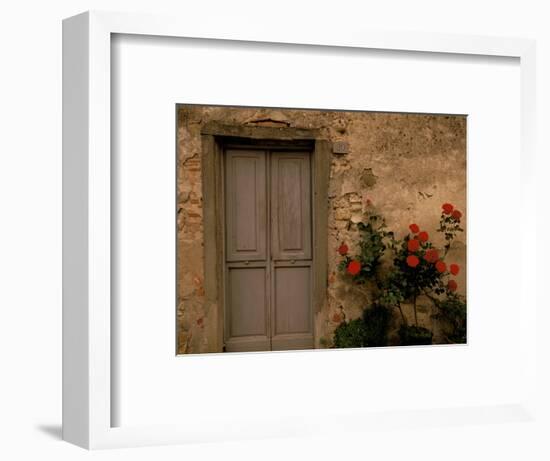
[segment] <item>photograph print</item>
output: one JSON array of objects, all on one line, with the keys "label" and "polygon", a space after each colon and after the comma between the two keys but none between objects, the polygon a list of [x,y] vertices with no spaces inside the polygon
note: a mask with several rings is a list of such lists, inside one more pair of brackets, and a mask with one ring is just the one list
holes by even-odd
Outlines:
[{"label": "photograph print", "polygon": [[467,343],[467,224],[466,115],[456,115],[193,105],[180,104],[176,107],[177,153],[176,201],[177,245],[177,291],[176,310],[177,354],[189,354],[459,344]]}]

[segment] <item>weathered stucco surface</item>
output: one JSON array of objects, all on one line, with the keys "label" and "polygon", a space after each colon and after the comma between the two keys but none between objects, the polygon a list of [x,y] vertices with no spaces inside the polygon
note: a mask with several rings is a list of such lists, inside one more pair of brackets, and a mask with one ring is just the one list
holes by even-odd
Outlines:
[{"label": "weathered stucco surface", "polygon": [[[466,190],[466,116],[460,116],[243,108],[200,106],[181,106],[178,113],[177,223],[178,227],[178,291],[177,324],[179,353],[215,352],[217,313],[205,311],[204,272],[204,253],[203,218],[201,172],[201,129],[205,123],[215,121],[231,125],[284,126],[319,129],[323,138],[332,141],[346,141],[349,145],[349,154],[332,154],[329,185],[328,250],[328,284],[326,308],[317,314],[315,321],[316,347],[330,346],[333,331],[342,320],[356,318],[369,300],[363,289],[353,285],[336,269],[340,258],[336,250],[342,241],[349,245],[351,254],[355,253],[356,232],[350,222],[361,219],[368,204],[385,217],[388,225],[401,238],[408,230],[408,225],[414,222],[429,233],[433,242],[442,246],[442,236],[436,232],[442,203],[451,202],[463,212],[463,228],[467,227]],[[460,264],[462,270],[456,278],[461,295],[466,293],[466,231],[456,239],[446,260]],[[439,337],[438,326],[431,317],[430,303],[419,299],[419,323],[434,330],[436,343]],[[406,315],[413,320],[411,306],[405,306]]]}]

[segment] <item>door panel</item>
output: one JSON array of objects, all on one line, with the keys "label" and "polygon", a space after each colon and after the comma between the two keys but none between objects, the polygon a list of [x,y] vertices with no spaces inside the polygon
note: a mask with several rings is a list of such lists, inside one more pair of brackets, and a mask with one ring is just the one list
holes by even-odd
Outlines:
[{"label": "door panel", "polygon": [[270,350],[270,341],[268,336],[267,299],[266,267],[245,268],[241,267],[229,267],[227,271],[227,302],[231,308],[226,319],[226,328],[229,334],[226,345],[226,350]]},{"label": "door panel", "polygon": [[309,152],[278,152],[271,155],[271,206],[272,256],[274,260],[291,259],[311,259],[311,209],[310,160]]},{"label": "door panel", "polygon": [[310,271],[310,267],[279,267],[274,267],[274,336],[281,335],[299,333],[311,333],[311,328]]},{"label": "door panel", "polygon": [[264,308],[266,301],[266,288],[265,284],[266,272],[264,268],[229,268],[228,273],[229,299],[233,308],[231,312],[230,323],[230,327],[231,337],[258,335],[267,335],[266,326],[266,314]]},{"label": "door panel", "polygon": [[266,260],[266,220],[267,216],[266,201],[266,156],[264,151],[228,150],[226,154],[226,233],[227,261],[258,260]]}]

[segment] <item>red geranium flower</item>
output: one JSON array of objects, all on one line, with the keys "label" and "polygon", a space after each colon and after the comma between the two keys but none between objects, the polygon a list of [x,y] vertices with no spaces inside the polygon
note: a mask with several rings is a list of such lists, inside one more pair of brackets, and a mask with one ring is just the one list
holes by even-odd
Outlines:
[{"label": "red geranium flower", "polygon": [[418,234],[418,239],[422,242],[426,242],[429,238],[429,236],[427,232],[423,231]]},{"label": "red geranium flower", "polygon": [[344,256],[348,253],[349,249],[347,245],[342,243],[338,249],[338,253],[343,256]]},{"label": "red geranium flower", "polygon": [[456,276],[459,272],[460,268],[459,265],[455,264],[451,264],[450,267],[450,272],[451,274]]},{"label": "red geranium flower", "polygon": [[415,268],[420,262],[419,258],[417,256],[413,255],[409,255],[406,259],[406,261],[407,265],[413,268]]},{"label": "red geranium flower", "polygon": [[439,258],[438,251],[435,249],[431,248],[425,251],[424,259],[428,262],[432,263],[436,262]]},{"label": "red geranium flower", "polygon": [[412,239],[407,242],[407,244],[408,250],[411,252],[415,252],[419,249],[420,245],[420,242],[416,239]]},{"label": "red geranium flower", "polygon": [[451,214],[454,208],[454,207],[452,204],[448,203],[444,203],[442,206],[443,212],[446,214]]},{"label": "red geranium flower", "polygon": [[351,275],[356,275],[360,272],[361,268],[361,266],[360,262],[356,260],[352,260],[348,265],[347,268],[347,272]]},{"label": "red geranium flower", "polygon": [[445,272],[446,270],[446,265],[444,261],[440,260],[438,260],[435,265],[436,270],[441,273]]},{"label": "red geranium flower", "polygon": [[457,282],[454,280],[449,280],[447,286],[448,290],[453,292],[457,290]]},{"label": "red geranium flower", "polygon": [[410,231],[415,234],[419,232],[420,229],[418,225],[414,223],[409,226]]},{"label": "red geranium flower", "polygon": [[458,210],[454,210],[452,213],[452,217],[456,220],[460,220],[461,216],[462,218],[462,213]]}]

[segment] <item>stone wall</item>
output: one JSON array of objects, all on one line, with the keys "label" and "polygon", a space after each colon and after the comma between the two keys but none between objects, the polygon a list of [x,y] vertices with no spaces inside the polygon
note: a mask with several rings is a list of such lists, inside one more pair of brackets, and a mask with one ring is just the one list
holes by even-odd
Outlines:
[{"label": "stone wall", "polygon": [[[351,284],[336,268],[340,258],[336,250],[342,241],[350,245],[350,254],[354,253],[355,232],[349,223],[360,219],[368,206],[383,214],[389,227],[401,238],[407,232],[409,223],[414,222],[429,233],[433,243],[442,244],[441,236],[436,233],[442,202],[454,203],[463,213],[463,228],[467,226],[466,191],[466,116],[460,116],[244,108],[201,106],[180,106],[178,114],[178,171],[177,176],[178,208],[178,297],[177,320],[179,353],[214,352],[216,342],[216,313],[206,311],[204,299],[203,220],[201,170],[201,127],[212,120],[230,125],[283,126],[319,129],[324,139],[349,143],[349,154],[332,154],[329,188],[329,266],[327,307],[317,314],[315,321],[316,347],[329,347],[333,331],[341,321],[357,317],[369,301],[363,290]],[[462,272],[456,277],[461,295],[466,293],[466,231],[455,240],[446,260],[460,264]],[[419,298],[419,322],[435,331],[435,343],[439,340],[438,327],[431,317],[430,303]],[[412,319],[411,306],[405,306],[406,314]]]}]

